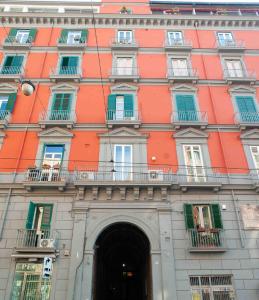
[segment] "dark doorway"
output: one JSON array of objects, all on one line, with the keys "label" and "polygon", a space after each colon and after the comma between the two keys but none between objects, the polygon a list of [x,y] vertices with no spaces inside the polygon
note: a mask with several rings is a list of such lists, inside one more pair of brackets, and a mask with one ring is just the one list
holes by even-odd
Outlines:
[{"label": "dark doorway", "polygon": [[149,242],[145,234],[135,226],[127,223],[117,223],[110,226],[101,233],[96,242],[95,249],[95,263],[94,286],[94,300],[151,300],[151,282],[150,259],[150,247]]}]

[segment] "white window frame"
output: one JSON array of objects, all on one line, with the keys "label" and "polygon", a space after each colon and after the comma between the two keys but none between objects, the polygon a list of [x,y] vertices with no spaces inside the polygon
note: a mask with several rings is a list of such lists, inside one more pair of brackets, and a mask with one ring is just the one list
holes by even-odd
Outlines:
[{"label": "white window frame", "polygon": [[4,101],[5,102],[6,102],[7,105],[8,99],[9,98],[8,95],[1,95],[0,93],[0,112],[2,111],[6,111],[4,110],[6,109],[2,110],[1,107]]},{"label": "white window frame", "polygon": [[[259,172],[259,146],[257,145],[250,145],[250,149],[252,158],[254,165],[254,166],[257,171],[258,174]],[[258,153],[258,162],[256,162],[255,156],[253,150],[251,149],[255,148],[256,148],[256,149]]]},{"label": "white window frame", "polygon": [[[80,41],[82,33],[81,31],[68,31],[67,40],[67,44],[72,45],[76,44],[80,44]],[[75,40],[75,37],[78,35],[80,35],[79,39],[77,40]]]},{"label": "white window frame", "polygon": [[[209,229],[213,228],[212,223],[213,225],[212,221],[212,217],[210,207],[209,205],[203,205],[197,204],[199,205],[193,205],[193,210],[196,206],[198,209],[198,214],[200,222],[200,227],[205,229]],[[208,226],[210,227],[205,227],[205,223],[204,219],[205,220],[203,212],[203,208],[206,208],[208,211],[208,219],[209,223]],[[194,217],[195,219],[195,214]]]},{"label": "white window frame", "polygon": [[[117,42],[120,44],[131,44],[133,41],[133,34],[132,30],[118,30],[117,33]],[[120,34],[124,35],[125,36],[124,39],[120,39]],[[131,34],[130,35],[129,39],[127,39],[127,33]]]},{"label": "white window frame", "polygon": [[[224,61],[225,66],[229,77],[237,78],[241,78],[245,77],[246,70],[242,61],[240,58],[225,58]],[[233,69],[229,68],[229,66],[228,62],[232,62],[230,61],[235,62],[233,61],[239,62],[240,66],[240,69]]]},{"label": "white window frame", "polygon": [[[184,144],[183,147],[184,157],[187,175],[187,181],[190,182],[205,182],[206,180],[205,170],[204,165],[202,152],[201,147],[200,145],[186,144]],[[196,147],[198,147],[198,151],[200,156],[201,165],[197,165],[194,161],[195,160],[194,149]],[[191,149],[192,165],[188,165],[187,163],[188,159],[187,154],[187,147],[190,147]]]},{"label": "white window frame", "polygon": [[[190,67],[189,60],[187,57],[172,57],[174,56],[170,57],[170,68],[172,69],[174,77],[175,76],[184,77],[188,77],[190,72],[189,71]],[[185,61],[185,67],[183,68],[175,68],[173,65],[173,61],[178,61],[178,65],[179,63],[179,61]]]},{"label": "white window frame", "polygon": [[[129,76],[134,75],[135,59],[133,56],[129,55],[126,55],[122,56],[117,56],[116,59],[115,64],[116,70],[118,75],[124,76],[131,75]],[[119,67],[118,64],[118,60],[120,60],[121,59],[131,59],[131,67]]]},{"label": "white window frame", "polygon": [[19,29],[19,31],[18,29],[15,37],[15,41],[20,44],[24,44],[28,42],[30,31],[30,30],[23,29]]},{"label": "white window frame", "polygon": [[[183,42],[184,40],[182,31],[168,31],[167,34],[168,43],[170,46],[179,45],[183,45]],[[177,38],[175,37],[178,33],[181,37],[182,38]],[[171,37],[172,35],[172,39]]]},{"label": "white window frame", "polygon": [[[234,45],[235,42],[234,37],[232,33],[233,32],[217,32],[217,38],[219,45],[224,47],[225,46],[229,46]],[[232,38],[227,38],[227,36],[231,37]],[[222,37],[219,36],[221,35]]]},{"label": "white window frame", "polygon": [[[113,175],[113,180],[128,180],[132,180],[133,176],[132,172],[133,168],[133,149],[132,145],[128,144],[114,144],[114,150],[113,148],[114,154],[114,169],[115,171]],[[131,163],[130,161],[130,166],[127,166],[127,164],[125,161],[125,149],[126,147],[130,147],[130,157]],[[122,158],[123,158],[121,162],[117,162],[116,163],[117,147],[122,147]],[[121,170],[123,171],[116,172],[116,168],[118,167],[117,163],[119,163],[119,168],[123,169]],[[125,178],[125,174],[127,178],[127,174],[130,176],[126,179]],[[119,179],[116,174],[120,174],[120,175]],[[126,167],[126,173],[125,170],[124,170]]]}]

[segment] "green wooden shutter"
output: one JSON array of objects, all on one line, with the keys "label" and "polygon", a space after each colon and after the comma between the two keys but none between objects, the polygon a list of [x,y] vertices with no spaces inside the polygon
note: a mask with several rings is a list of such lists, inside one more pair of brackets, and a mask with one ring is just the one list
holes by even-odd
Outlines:
[{"label": "green wooden shutter", "polygon": [[61,35],[59,41],[61,43],[67,43],[68,34],[69,30],[65,29],[64,28],[61,32]]},{"label": "green wooden shutter", "polygon": [[29,39],[28,42],[33,42],[35,39],[37,31],[37,29],[30,29],[29,35]]},{"label": "green wooden shutter", "polygon": [[115,116],[116,110],[116,96],[118,95],[114,94],[110,94],[108,97],[108,114],[107,119],[109,120],[113,120]]},{"label": "green wooden shutter", "polygon": [[10,43],[14,41],[14,39],[16,36],[18,30],[15,28],[11,28],[9,32],[9,34],[5,41],[5,42]]},{"label": "green wooden shutter", "polygon": [[4,63],[4,67],[8,67],[12,66],[12,64],[14,56],[6,56],[5,59]]},{"label": "green wooden shutter", "polygon": [[186,229],[194,229],[195,226],[194,225],[193,208],[193,205],[189,204],[184,204],[184,213],[185,219]]},{"label": "green wooden shutter", "polygon": [[17,95],[17,93],[11,93],[10,95],[9,93],[8,100],[6,107],[6,110],[10,112],[12,112],[14,108],[15,103]]},{"label": "green wooden shutter", "polygon": [[53,101],[52,108],[52,110],[57,111],[58,109],[59,111],[61,106],[63,94],[55,94]]},{"label": "green wooden shutter", "polygon": [[71,56],[70,58],[69,56],[68,65],[68,66],[73,67],[77,67],[78,65],[78,57],[76,56]]},{"label": "green wooden shutter", "polygon": [[81,43],[85,43],[87,41],[88,37],[88,30],[85,29],[81,31],[81,37],[80,41]]},{"label": "green wooden shutter", "polygon": [[35,210],[36,205],[32,202],[30,202],[28,212],[26,224],[26,229],[32,229],[33,227],[33,222],[34,218]]},{"label": "green wooden shutter", "polygon": [[[256,113],[256,108],[253,97],[249,96],[237,96],[236,99],[237,104],[239,112],[240,112],[241,120],[249,122],[258,121],[258,119],[255,113]],[[255,119],[256,116],[256,121]]]},{"label": "green wooden shutter", "polygon": [[214,228],[217,228],[222,229],[223,227],[222,221],[220,208],[219,204],[212,204],[210,205],[211,213],[213,218],[213,222]]},{"label": "green wooden shutter", "polygon": [[65,93],[67,94],[63,94],[63,98],[61,110],[65,111],[69,111],[70,109],[71,98],[71,94]]},{"label": "green wooden shutter", "polygon": [[20,55],[19,57],[19,55],[15,55],[13,58],[12,62],[12,66],[17,67],[21,67],[24,57]]},{"label": "green wooden shutter", "polygon": [[180,120],[191,121],[195,121],[197,120],[197,116],[194,97],[193,95],[176,95],[176,102],[178,114],[178,119]]},{"label": "green wooden shutter", "polygon": [[41,229],[44,230],[49,230],[50,228],[52,215],[53,205],[51,204],[46,204],[42,205],[43,207],[43,212],[41,224]]},{"label": "green wooden shutter", "polygon": [[127,94],[125,94],[124,97],[124,113],[125,117],[133,117],[134,115],[134,108],[133,99],[133,95]]}]

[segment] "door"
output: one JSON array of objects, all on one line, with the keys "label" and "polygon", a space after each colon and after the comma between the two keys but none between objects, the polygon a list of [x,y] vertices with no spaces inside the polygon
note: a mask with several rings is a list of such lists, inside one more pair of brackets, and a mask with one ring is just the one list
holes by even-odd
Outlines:
[{"label": "door", "polygon": [[124,44],[128,44],[132,43],[132,31],[118,31],[118,43]]},{"label": "door", "polygon": [[228,76],[231,77],[244,77],[244,72],[242,67],[241,62],[240,60],[226,60],[226,64],[228,72]]},{"label": "door", "polygon": [[192,95],[176,95],[176,101],[177,109],[178,121],[196,121],[198,120],[197,115],[197,113],[195,105],[194,96]]},{"label": "door", "polygon": [[114,176],[114,180],[132,180],[132,146],[130,145],[115,145],[114,148],[114,171],[115,169]]},{"label": "door", "polygon": [[6,110],[8,101],[8,96],[1,96],[0,94],[0,118],[1,120],[5,119],[5,118],[7,115],[8,111]]},{"label": "door", "polygon": [[63,56],[61,59],[60,70],[60,74],[67,74],[65,75],[74,74],[78,74],[78,64],[79,58],[76,56]]},{"label": "door", "polygon": [[21,73],[21,69],[24,57],[22,55],[8,56],[10,55],[6,56],[4,64],[2,70],[1,74],[19,74]]},{"label": "door", "polygon": [[240,121],[253,123],[254,122],[258,122],[259,120],[258,114],[256,108],[253,97],[249,96],[237,96],[236,99],[236,101],[240,115]]},{"label": "door", "polygon": [[81,31],[69,31],[68,33],[67,40],[67,44],[80,44],[81,36]]},{"label": "door", "polygon": [[131,57],[121,57],[116,59],[118,60],[116,61],[117,65],[117,74],[120,75],[133,75],[133,58]]},{"label": "door", "polygon": [[171,61],[172,63],[173,75],[176,76],[188,76],[188,64],[186,59],[172,59]]},{"label": "door", "polygon": [[60,171],[63,155],[64,150],[64,146],[45,146],[43,157],[42,168],[41,180],[44,181],[55,181],[59,180],[59,177]]},{"label": "door", "polygon": [[182,32],[178,32],[174,31],[176,32],[168,32],[168,39],[169,45],[182,45],[183,43],[183,41]]},{"label": "door", "polygon": [[124,96],[117,96],[116,99],[116,112],[115,116],[116,120],[123,120],[124,118]]},{"label": "door", "polygon": [[190,182],[205,182],[206,180],[205,173],[202,156],[201,149],[199,145],[184,145],[184,155],[186,168],[187,174],[187,181]]},{"label": "door", "polygon": [[234,41],[233,38],[232,33],[226,32],[222,32],[217,34],[219,43],[219,45],[225,47],[225,46],[229,46],[234,45]]},{"label": "door", "polygon": [[18,30],[16,34],[15,41],[16,42],[22,44],[24,44],[28,42],[29,36],[30,31],[28,30]]}]

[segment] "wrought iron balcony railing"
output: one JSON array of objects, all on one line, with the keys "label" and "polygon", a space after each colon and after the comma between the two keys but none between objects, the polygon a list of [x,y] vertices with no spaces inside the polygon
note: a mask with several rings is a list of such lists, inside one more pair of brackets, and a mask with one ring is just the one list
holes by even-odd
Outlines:
[{"label": "wrought iron balcony railing", "polygon": [[10,111],[6,110],[0,110],[0,122],[4,120],[9,120],[11,115]]},{"label": "wrought iron balcony railing", "polygon": [[80,48],[84,48],[86,45],[86,40],[83,38],[76,39],[74,40],[70,40],[70,39],[61,37],[57,41],[57,46],[60,48],[69,48],[73,49],[73,48],[77,49]]},{"label": "wrought iron balcony railing", "polygon": [[20,75],[22,72],[22,67],[20,66],[1,66],[0,69],[0,74],[3,75]]},{"label": "wrought iron balcony railing", "polygon": [[227,81],[232,82],[232,81],[241,82],[252,82],[256,81],[256,73],[253,71],[248,70],[244,69],[225,69],[224,72],[224,77]]},{"label": "wrought iron balcony railing", "polygon": [[45,111],[41,113],[40,117],[40,121],[76,121],[76,115],[75,111],[67,110],[48,110],[50,111]]},{"label": "wrought iron balcony railing", "polygon": [[138,76],[138,68],[134,67],[113,67],[111,71],[111,76],[125,77]]},{"label": "wrought iron balcony railing", "polygon": [[65,181],[68,177],[69,175],[67,171],[61,170],[60,168],[50,167],[43,168],[45,167],[41,168],[29,168],[25,176],[25,181],[30,182],[54,182]]},{"label": "wrought iron balcony railing", "polygon": [[21,40],[19,39],[15,36],[8,36],[8,37],[4,39],[3,43],[3,47],[8,48],[14,47],[17,48],[30,48],[33,42],[32,37],[28,36],[27,39]]},{"label": "wrought iron balcony railing", "polygon": [[232,50],[230,51],[237,50],[244,50],[245,48],[245,46],[244,41],[234,40],[225,40],[217,39],[216,42],[216,47],[220,50]]},{"label": "wrought iron balcony railing", "polygon": [[187,124],[185,125],[192,124],[196,124],[204,125],[208,124],[208,121],[207,112],[193,111],[174,111],[173,113],[172,111],[172,116],[171,120],[173,125],[182,125]]},{"label": "wrought iron balcony railing", "polygon": [[223,230],[221,229],[213,228],[209,229],[202,228],[198,229],[188,229],[189,244],[189,248],[191,252],[193,250],[210,251],[214,251],[218,249],[224,249],[225,244],[224,241]]},{"label": "wrought iron balcony railing", "polygon": [[51,70],[50,77],[51,79],[60,80],[73,80],[77,81],[80,80],[82,73],[82,71],[80,67],[76,66],[58,66],[60,67],[52,68]]},{"label": "wrought iron balcony railing", "polygon": [[24,250],[26,249],[32,251],[34,249],[38,251],[42,251],[42,252],[54,250],[57,248],[58,236],[58,232],[56,231],[47,230],[27,229],[19,229],[18,231],[18,235],[16,243],[16,249]]},{"label": "wrought iron balcony railing", "polygon": [[138,48],[138,45],[135,39],[131,38],[133,39],[120,39],[116,38],[111,41],[111,47],[114,48],[126,49],[133,48]]},{"label": "wrought iron balcony railing", "polygon": [[196,70],[192,68],[170,68],[168,69],[167,78],[170,80],[180,80],[189,81],[193,81],[198,79],[198,74]]},{"label": "wrought iron balcony railing", "polygon": [[177,49],[191,50],[192,48],[192,42],[188,40],[182,39],[172,39],[167,37],[165,43],[165,48],[170,50]]},{"label": "wrought iron balcony railing", "polygon": [[139,112],[136,110],[108,110],[107,113],[107,120],[108,122],[111,121],[121,122],[126,121],[135,121],[139,120]]},{"label": "wrought iron balcony railing", "polygon": [[258,125],[259,127],[259,112],[239,112],[235,114],[235,120],[236,124],[241,124],[239,125],[245,124]]}]

